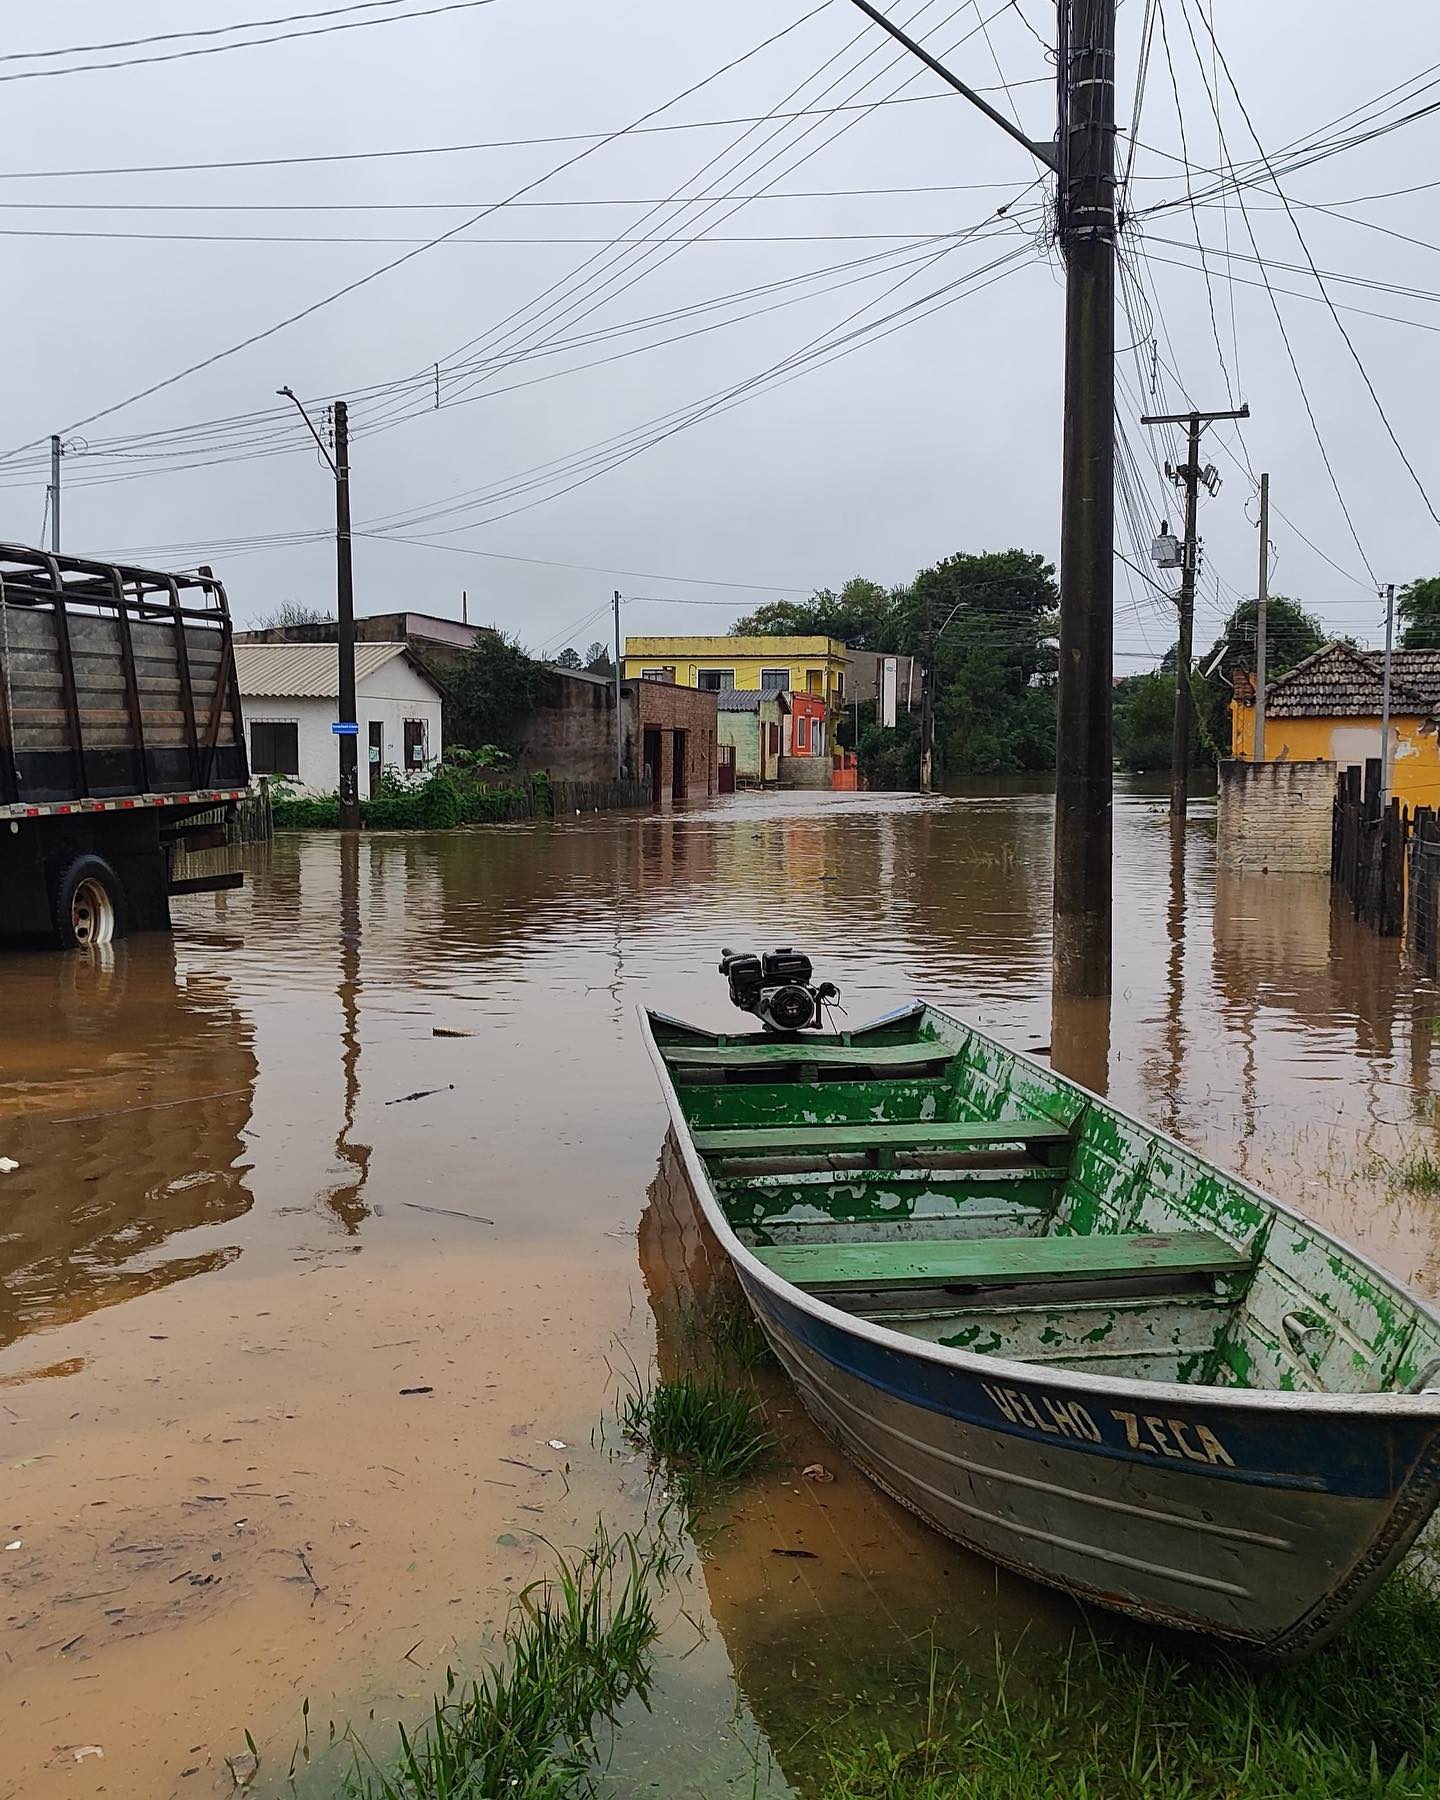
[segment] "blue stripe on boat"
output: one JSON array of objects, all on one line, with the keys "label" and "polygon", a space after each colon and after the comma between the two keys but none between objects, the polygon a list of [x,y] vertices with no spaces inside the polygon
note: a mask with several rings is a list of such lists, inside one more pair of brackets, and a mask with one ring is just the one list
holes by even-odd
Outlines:
[{"label": "blue stripe on boat", "polygon": [[[1132,1413],[1027,1379],[1016,1382],[997,1374],[994,1380],[876,1344],[797,1307],[741,1270],[741,1279],[753,1303],[773,1320],[778,1329],[840,1370],[894,1398],[987,1431],[1038,1440],[1048,1437],[1067,1448],[1158,1469],[1168,1458],[1192,1475],[1202,1473],[1227,1482],[1361,1498],[1391,1497],[1402,1486],[1434,1433],[1433,1420],[1367,1417],[1337,1431],[1327,1420],[1283,1413],[1168,1405],[1160,1415]],[[1136,1407],[1144,1406],[1144,1392],[1137,1392]]]}]

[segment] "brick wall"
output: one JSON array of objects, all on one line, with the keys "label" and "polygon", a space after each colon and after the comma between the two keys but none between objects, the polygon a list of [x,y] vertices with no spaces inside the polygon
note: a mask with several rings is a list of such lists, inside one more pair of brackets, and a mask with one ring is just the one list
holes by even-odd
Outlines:
[{"label": "brick wall", "polygon": [[1332,815],[1337,766],[1329,761],[1252,763],[1232,760],[1220,763],[1219,778],[1217,853],[1220,868],[1286,874],[1329,874]]}]

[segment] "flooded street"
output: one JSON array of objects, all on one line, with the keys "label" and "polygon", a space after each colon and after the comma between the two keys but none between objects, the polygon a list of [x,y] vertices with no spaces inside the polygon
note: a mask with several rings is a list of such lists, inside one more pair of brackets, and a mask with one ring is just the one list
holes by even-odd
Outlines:
[{"label": "flooded street", "polygon": [[[289,834],[250,856],[244,890],[176,902],[177,931],[92,954],[0,957],[0,1153],[19,1167],[0,1176],[0,1543],[2,1800],[226,1794],[248,1730],[263,1755],[256,1791],[281,1791],[293,1744],[349,1725],[383,1748],[394,1721],[422,1717],[448,1666],[476,1666],[516,1591],[563,1545],[587,1540],[598,1515],[623,1529],[645,1505],[643,1469],[596,1432],[625,1366],[665,1355],[667,1290],[694,1273],[663,1152],[667,1115],[634,1018],[639,1004],[731,1029],[718,951],[795,943],[838,985],[852,1025],[918,993],[1056,1064],[1329,1225],[1424,1292],[1440,1292],[1440,1208],[1431,1196],[1394,1190],[1387,1170],[1408,1149],[1435,1151],[1436,992],[1309,879],[1217,876],[1208,806],[1196,806],[1183,861],[1173,857],[1162,795],[1133,781],[1116,796],[1116,992],[1111,1010],[1050,1021],[1050,798],[1042,786],[951,797],[774,792],[654,815],[617,814],[426,835]],[[784,1794],[805,1774],[808,1726],[915,1697],[933,1643],[985,1662],[995,1642],[1059,1642],[1080,1610],[938,1539],[847,1468],[774,1380],[766,1395],[782,1451],[700,1553],[667,1627],[654,1706],[619,1737],[609,1778],[617,1794]],[[837,1478],[819,1488],[798,1473],[823,1457]]]}]

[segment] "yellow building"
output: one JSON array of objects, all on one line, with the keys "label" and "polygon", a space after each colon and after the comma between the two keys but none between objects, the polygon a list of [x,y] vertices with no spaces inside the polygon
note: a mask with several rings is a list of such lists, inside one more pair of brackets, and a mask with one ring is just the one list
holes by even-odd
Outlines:
[{"label": "yellow building", "polygon": [[[1267,686],[1264,752],[1266,762],[1326,760],[1335,762],[1340,768],[1359,766],[1380,755],[1382,704],[1382,655],[1336,642],[1322,648]],[[1392,657],[1390,720],[1391,791],[1405,809],[1440,806],[1440,650],[1396,650]],[[1243,761],[1253,758],[1255,715],[1253,677],[1236,672],[1231,708],[1232,756]]]},{"label": "yellow building", "polygon": [[766,636],[744,637],[720,635],[673,637],[626,637],[623,673],[627,679],[650,679],[719,692],[724,689],[780,689],[825,697],[832,715],[842,712],[850,696],[845,678],[849,653],[844,643],[821,636]]}]

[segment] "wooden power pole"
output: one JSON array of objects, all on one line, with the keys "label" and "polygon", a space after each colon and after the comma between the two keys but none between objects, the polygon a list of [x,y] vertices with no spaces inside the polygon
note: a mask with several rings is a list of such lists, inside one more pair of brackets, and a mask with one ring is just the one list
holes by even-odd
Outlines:
[{"label": "wooden power pole", "polygon": [[1220,484],[1215,471],[1202,469],[1199,459],[1201,430],[1212,421],[1249,418],[1247,405],[1235,410],[1141,416],[1142,425],[1183,424],[1187,427],[1187,462],[1170,473],[1185,493],[1185,537],[1183,546],[1182,579],[1178,603],[1178,628],[1171,758],[1170,816],[1173,823],[1183,823],[1187,813],[1192,700],[1191,695],[1194,599],[1198,559],[1198,489],[1204,483],[1213,494]]}]

